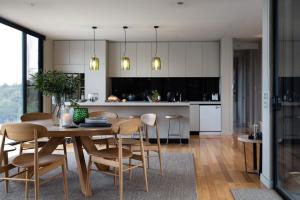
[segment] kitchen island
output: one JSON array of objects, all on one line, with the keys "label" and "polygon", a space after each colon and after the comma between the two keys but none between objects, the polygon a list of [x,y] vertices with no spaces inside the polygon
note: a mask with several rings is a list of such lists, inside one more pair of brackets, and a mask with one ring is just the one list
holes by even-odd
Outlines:
[{"label": "kitchen island", "polygon": [[[164,144],[166,141],[168,133],[168,120],[164,118],[167,115],[180,115],[184,118],[181,118],[181,125],[180,123],[182,138],[182,143],[188,143],[190,136],[190,105],[197,103],[197,104],[210,105],[220,104],[220,102],[206,101],[208,102],[91,102],[87,101],[89,102],[79,103],[81,107],[88,107],[90,112],[95,111],[108,111],[117,113],[121,117],[125,117],[138,115],[139,116],[146,113],[156,113],[158,118],[158,123],[160,134],[161,140]],[[178,122],[175,120],[171,120],[171,132],[178,133]],[[155,134],[154,130],[149,129],[149,137],[151,140],[155,139]],[[179,142],[179,138],[172,138],[169,142]]]}]

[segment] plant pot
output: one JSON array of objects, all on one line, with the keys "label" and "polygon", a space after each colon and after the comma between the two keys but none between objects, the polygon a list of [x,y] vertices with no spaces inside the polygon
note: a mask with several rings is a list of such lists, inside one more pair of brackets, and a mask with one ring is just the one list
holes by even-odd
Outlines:
[{"label": "plant pot", "polygon": [[78,107],[76,108],[74,108],[73,118],[73,122],[78,125],[81,123],[84,123],[85,122],[85,118],[88,118],[89,117],[88,108],[84,108]]}]

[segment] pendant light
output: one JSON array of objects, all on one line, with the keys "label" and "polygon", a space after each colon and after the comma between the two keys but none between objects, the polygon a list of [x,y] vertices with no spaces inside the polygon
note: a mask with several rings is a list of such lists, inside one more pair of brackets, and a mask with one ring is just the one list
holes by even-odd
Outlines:
[{"label": "pendant light", "polygon": [[96,57],[95,48],[95,32],[97,28],[98,27],[94,26],[92,28],[94,32],[94,41],[93,39],[94,45],[94,54],[91,58],[90,61],[90,65],[89,69],[93,71],[95,71],[99,70],[99,59],[100,58]]},{"label": "pendant light", "polygon": [[157,39],[157,29],[160,27],[158,26],[154,26],[156,39],[156,44],[155,55],[152,59],[152,69],[156,71],[161,70],[161,60],[159,56],[157,56],[157,46],[158,46],[157,42],[158,44]]},{"label": "pendant light", "polygon": [[127,37],[126,32],[126,31],[128,28],[127,26],[123,26],[124,33],[125,39],[125,45],[123,57],[121,59],[121,69],[125,71],[131,70],[130,69],[130,61],[129,57],[126,56],[126,46],[127,40],[126,35]]}]

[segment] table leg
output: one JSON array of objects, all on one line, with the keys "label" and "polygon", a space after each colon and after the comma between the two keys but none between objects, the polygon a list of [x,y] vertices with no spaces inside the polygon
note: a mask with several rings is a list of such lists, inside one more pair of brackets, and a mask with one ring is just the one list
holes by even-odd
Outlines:
[{"label": "table leg", "polygon": [[259,174],[262,173],[262,145],[260,142],[259,147],[259,152],[260,150],[259,154],[260,152],[259,163]]},{"label": "table leg", "polygon": [[247,168],[247,161],[246,152],[246,148],[245,143],[243,143],[244,155],[245,169],[246,173],[248,173]]},{"label": "table leg", "polygon": [[56,150],[57,146],[59,146],[64,141],[64,137],[54,137],[50,138],[48,142],[43,146],[39,152],[40,157],[41,156],[44,155],[48,155],[52,153],[52,152]]},{"label": "table leg", "polygon": [[256,143],[253,143],[253,167],[254,171],[257,171],[257,147]]},{"label": "table leg", "polygon": [[81,138],[79,137],[72,137],[73,142],[74,150],[77,166],[77,170],[79,175],[81,190],[83,194],[87,196],[91,196],[92,194],[90,187],[88,187],[89,191],[86,191],[87,187],[86,188],[87,180],[87,169],[86,165],[83,151]]}]

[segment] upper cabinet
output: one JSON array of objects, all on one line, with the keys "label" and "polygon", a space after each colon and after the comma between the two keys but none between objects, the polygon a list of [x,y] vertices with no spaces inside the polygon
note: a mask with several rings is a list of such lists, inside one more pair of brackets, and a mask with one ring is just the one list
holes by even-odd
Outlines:
[{"label": "upper cabinet", "polygon": [[84,63],[84,54],[85,52],[84,41],[70,41],[70,62],[71,66],[73,64],[78,65],[83,65]]},{"label": "upper cabinet", "polygon": [[109,59],[108,63],[109,77],[121,77],[121,44],[118,42],[109,42],[108,49]]},{"label": "upper cabinet", "polygon": [[219,77],[220,75],[220,46],[219,42],[203,42],[202,45],[202,65],[203,69],[201,77]]},{"label": "upper cabinet", "polygon": [[84,41],[54,41],[54,69],[60,71],[68,73],[83,73],[84,71]]},{"label": "upper cabinet", "polygon": [[[161,61],[161,70],[156,71],[151,68],[151,77],[169,77],[169,46],[168,42],[159,42],[157,48],[157,56],[160,57]],[[153,57],[155,56],[156,48],[156,44],[154,41],[152,44],[152,53],[151,57]]]},{"label": "upper cabinet", "polygon": [[141,42],[137,43],[137,77],[150,77],[151,75],[151,68],[152,68],[151,64],[152,60],[151,55],[151,43],[147,42]]},{"label": "upper cabinet", "polygon": [[185,77],[186,75],[186,43],[184,42],[170,42],[169,45],[169,77]]},{"label": "upper cabinet", "polygon": [[189,42],[187,43],[186,60],[186,76],[189,77],[197,77],[202,76],[203,71],[202,62],[202,42]]},{"label": "upper cabinet", "polygon": [[[121,69],[121,74],[122,77],[136,77],[137,71],[137,43],[126,43],[126,56],[129,57],[130,61],[130,70],[127,70],[125,71]],[[124,56],[125,48],[125,43],[121,43],[121,58]],[[121,68],[121,59],[119,61],[119,67]]]},{"label": "upper cabinet", "polygon": [[68,41],[54,41],[54,64],[57,65],[65,65],[70,64],[70,42]]}]

